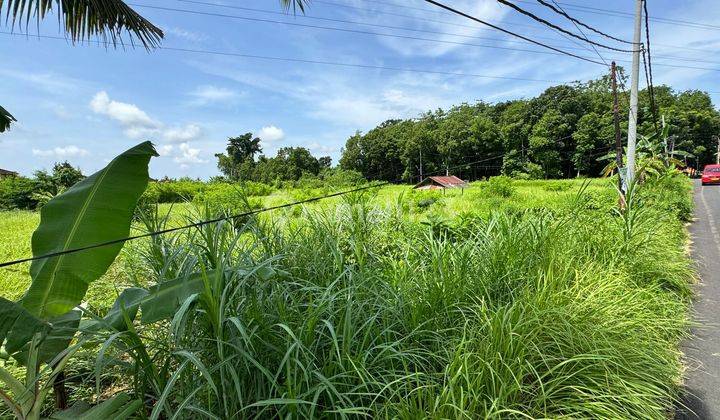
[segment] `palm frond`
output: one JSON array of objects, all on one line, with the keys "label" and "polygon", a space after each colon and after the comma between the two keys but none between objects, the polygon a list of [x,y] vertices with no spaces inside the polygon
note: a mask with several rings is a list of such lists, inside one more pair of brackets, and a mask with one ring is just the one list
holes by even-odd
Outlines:
[{"label": "palm frond", "polygon": [[147,49],[158,47],[163,37],[163,31],[141,16],[121,0],[0,0],[0,18],[6,22],[10,21],[13,28],[17,25],[21,29],[27,30],[30,24],[30,19],[34,18],[38,22],[55,9],[60,24],[69,35],[73,42],[86,40],[95,36],[101,37],[103,41],[115,46],[124,44],[122,36],[126,31],[129,35],[130,44],[134,45],[136,39]]},{"label": "palm frond", "polygon": [[281,5],[284,10],[288,10],[292,7],[294,14],[299,9],[301,13],[305,13],[305,9],[309,4],[311,0],[280,0]]},{"label": "palm frond", "polygon": [[1,133],[9,129],[11,123],[17,121],[8,111],[1,106],[0,107],[0,133]]}]

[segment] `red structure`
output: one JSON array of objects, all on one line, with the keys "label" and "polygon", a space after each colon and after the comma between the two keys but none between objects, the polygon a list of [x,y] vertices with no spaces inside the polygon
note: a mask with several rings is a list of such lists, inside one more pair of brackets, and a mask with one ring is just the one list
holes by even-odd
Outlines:
[{"label": "red structure", "polygon": [[414,189],[429,190],[441,189],[456,188],[465,188],[468,184],[467,182],[455,176],[431,176],[426,178],[422,181],[415,185]]}]

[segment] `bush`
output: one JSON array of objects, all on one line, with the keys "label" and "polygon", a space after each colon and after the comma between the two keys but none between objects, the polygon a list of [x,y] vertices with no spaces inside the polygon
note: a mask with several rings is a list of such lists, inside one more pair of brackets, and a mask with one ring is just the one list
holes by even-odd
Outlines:
[{"label": "bush", "polygon": [[334,168],[323,171],[321,174],[322,179],[325,180],[326,184],[333,187],[345,187],[361,185],[367,182],[364,176],[359,171],[338,168]]},{"label": "bush", "polygon": [[145,194],[145,199],[150,202],[163,203],[175,203],[179,202],[192,201],[194,197],[206,187],[206,184],[200,181],[181,180],[183,181],[174,181],[152,182],[149,184]]},{"label": "bush", "polygon": [[35,189],[35,184],[33,180],[25,177],[6,177],[0,179],[0,210],[6,210],[21,209],[30,210],[37,208],[38,202],[34,195]]},{"label": "bush", "polygon": [[506,176],[495,176],[497,177],[492,177],[488,180],[486,189],[488,193],[496,196],[501,197],[507,198],[513,195],[514,191],[514,187],[512,184],[512,179]]},{"label": "bush", "polygon": [[226,215],[242,213],[254,209],[262,208],[262,200],[258,198],[250,198],[237,184],[215,184],[195,196],[193,202],[206,207],[213,215]]}]

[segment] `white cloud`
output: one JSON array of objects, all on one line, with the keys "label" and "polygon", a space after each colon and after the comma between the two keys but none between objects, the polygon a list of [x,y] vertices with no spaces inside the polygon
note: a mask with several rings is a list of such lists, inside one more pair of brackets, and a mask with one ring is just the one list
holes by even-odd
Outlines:
[{"label": "white cloud", "polygon": [[206,163],[207,161],[201,157],[202,150],[190,147],[189,143],[185,142],[176,146],[171,144],[162,145],[157,149],[160,155],[164,157],[171,157],[175,163],[180,164],[181,168],[186,169],[191,164],[195,164]]},{"label": "white cloud", "polygon": [[94,96],[90,103],[91,108],[95,113],[105,115],[119,122],[130,129],[141,128],[149,129],[150,128],[158,128],[160,123],[152,119],[136,105],[117,101],[111,100],[106,91],[101,91]]},{"label": "white cloud", "polygon": [[197,139],[201,134],[202,130],[200,126],[196,124],[189,124],[183,127],[165,129],[162,134],[162,135],[165,140],[173,142],[186,142]]},{"label": "white cloud", "polygon": [[194,42],[199,42],[204,41],[208,38],[205,34],[188,30],[182,28],[176,27],[168,27],[166,26],[162,28],[166,35],[171,35],[178,38],[189,41]]},{"label": "white cloud", "polygon": [[189,95],[194,98],[191,102],[192,105],[200,106],[215,103],[227,103],[232,102],[242,95],[241,93],[227,88],[210,85],[202,85],[190,92]]},{"label": "white cloud", "polygon": [[270,143],[281,140],[286,136],[283,130],[273,125],[269,125],[261,128],[257,134],[257,135],[262,141],[266,143]]},{"label": "white cloud", "polygon": [[93,98],[90,103],[91,109],[97,114],[104,115],[120,123],[124,128],[124,134],[128,137],[134,139],[153,136],[159,136],[168,141],[175,142],[187,142],[197,139],[202,133],[202,128],[196,124],[189,124],[179,127],[167,127],[161,122],[152,118],[144,111],[134,104],[111,100],[106,91],[100,91]]},{"label": "white cloud", "polygon": [[88,156],[90,153],[86,150],[78,147],[74,145],[70,145],[65,147],[56,147],[52,149],[32,149],[32,154],[35,156],[46,157],[65,158],[83,156]]}]

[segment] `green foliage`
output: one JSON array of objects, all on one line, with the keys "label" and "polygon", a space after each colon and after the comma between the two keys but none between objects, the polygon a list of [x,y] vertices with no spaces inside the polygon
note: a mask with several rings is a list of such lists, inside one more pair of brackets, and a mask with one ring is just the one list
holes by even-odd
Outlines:
[{"label": "green foliage", "polygon": [[[347,139],[340,161],[341,168],[359,171],[369,180],[401,180],[418,182],[421,164],[425,173],[441,170],[446,166],[454,167],[454,174],[470,181],[501,174],[532,179],[600,175],[604,165],[597,161],[598,154],[614,147],[613,100],[609,80],[606,76],[585,83],[550,87],[535,98],[510,101],[491,105],[482,102],[454,106],[448,110],[438,110],[405,120],[388,120],[365,133],[358,132]],[[707,93],[697,91],[675,92],[665,86],[658,86],[657,100],[661,113],[667,115],[675,140],[675,149],[692,151],[699,147],[696,159],[679,158],[684,164],[703,165],[714,161],[712,136],[720,132],[720,112],[714,108]],[[648,137],[654,132],[647,91],[641,91],[638,115],[639,133]],[[620,97],[620,115],[627,115],[627,98]],[[620,128],[622,137],[626,137],[627,123],[624,118]],[[483,161],[469,166],[462,165],[476,161]]]},{"label": "green foliage", "polygon": [[17,121],[6,109],[1,106],[0,107],[0,133],[4,132],[10,128],[10,124]]},{"label": "green foliage", "polygon": [[34,209],[38,204],[38,200],[35,195],[35,183],[31,179],[19,176],[15,177],[6,177],[0,178],[0,210],[27,209]]},{"label": "green foliage", "polygon": [[491,194],[499,197],[508,198],[512,196],[515,190],[512,183],[513,182],[511,178],[506,176],[496,176],[490,178],[487,183],[486,191]]},{"label": "green foliage", "polygon": [[[142,310],[142,324],[122,334],[123,345],[109,343],[102,365],[117,363],[134,384],[162,371],[168,374],[155,385],[137,390],[156,404],[147,407],[151,418],[191,416],[200,411],[225,419],[240,411],[250,418],[278,417],[313,418],[343,414],[382,418],[504,418],[510,413],[533,418],[663,418],[672,406],[681,365],[676,346],[685,333],[690,264],[683,250],[683,233],[674,213],[665,212],[673,191],[687,191],[687,180],[678,177],[643,186],[627,212],[618,215],[608,211],[615,199],[610,182],[600,189],[570,188],[571,183],[519,181],[509,201],[521,199],[520,189],[530,184],[538,197],[569,198],[552,209],[516,205],[512,213],[496,205],[487,217],[465,217],[462,225],[432,212],[417,223],[373,204],[368,196],[352,197],[328,208],[305,211],[303,220],[278,218],[234,229],[227,223],[210,226],[197,233],[185,233],[162,254],[169,265],[179,253],[190,257],[174,277],[160,276]],[[435,192],[411,192],[413,202],[440,195]],[[462,198],[474,203],[483,194],[470,188]],[[164,342],[139,337],[152,332]],[[508,178],[498,178],[493,184],[508,186]],[[598,202],[588,208],[588,197]]]},{"label": "green foliage", "polygon": [[[128,236],[135,205],[147,185],[148,179],[147,165],[151,157],[157,155],[150,142],[146,142],[130,149],[117,157],[104,168],[75,185],[42,207],[40,225],[33,235],[33,255],[42,255],[104,242]],[[64,314],[80,303],[89,284],[105,273],[122,247],[121,243],[76,253],[33,261],[30,271],[33,281],[22,301],[25,308],[43,320]]]}]

